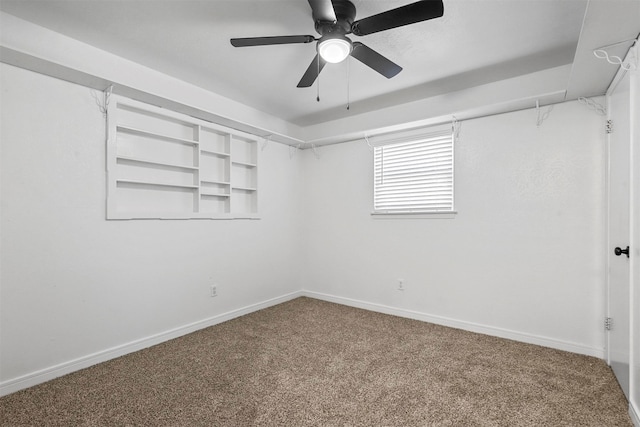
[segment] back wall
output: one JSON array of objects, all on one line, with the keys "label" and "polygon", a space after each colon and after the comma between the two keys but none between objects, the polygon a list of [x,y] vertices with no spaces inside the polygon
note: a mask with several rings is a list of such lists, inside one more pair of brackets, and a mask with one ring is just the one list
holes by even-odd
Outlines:
[{"label": "back wall", "polygon": [[[455,148],[455,202],[458,213],[454,219],[380,219],[372,217],[373,157],[368,145],[363,141],[322,147],[319,161],[310,153],[305,153],[304,197],[306,234],[305,285],[310,294],[326,299],[597,356],[604,357],[604,201],[605,145],[604,118],[576,102],[557,104],[543,123],[537,127],[537,110],[533,109],[464,121]],[[397,290],[397,279],[404,279],[405,291]]]}]

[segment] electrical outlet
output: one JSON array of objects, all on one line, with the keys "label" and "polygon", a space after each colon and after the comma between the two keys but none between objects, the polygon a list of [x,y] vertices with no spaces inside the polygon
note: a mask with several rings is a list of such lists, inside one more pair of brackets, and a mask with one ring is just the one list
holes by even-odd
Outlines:
[{"label": "electrical outlet", "polygon": [[211,285],[210,288],[210,297],[216,297],[217,295],[217,286],[215,285]]},{"label": "electrical outlet", "polygon": [[405,289],[405,283],[404,279],[398,279],[398,285],[397,290],[402,291],[406,290]]}]

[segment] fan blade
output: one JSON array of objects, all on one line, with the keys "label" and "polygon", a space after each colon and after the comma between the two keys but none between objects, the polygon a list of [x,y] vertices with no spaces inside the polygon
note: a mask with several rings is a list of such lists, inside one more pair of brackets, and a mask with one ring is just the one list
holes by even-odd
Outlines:
[{"label": "fan blade", "polygon": [[444,8],[442,0],[423,0],[362,19],[354,22],[351,29],[352,33],[358,36],[366,35],[419,22],[443,16],[444,12]]},{"label": "fan blade", "polygon": [[315,22],[319,21],[326,22],[336,22],[337,20],[333,6],[333,5],[331,0],[308,0],[309,3],[312,10],[312,15]]},{"label": "fan blade", "polygon": [[297,86],[299,88],[312,86],[319,74],[322,70],[326,63],[319,55],[316,55],[304,74]]},{"label": "fan blade", "polygon": [[310,35],[295,35],[291,36],[279,36],[261,37],[239,38],[230,39],[231,44],[235,47],[247,47],[252,46],[273,45],[282,44],[305,43],[309,43],[315,41],[314,37]]},{"label": "fan blade", "polygon": [[387,78],[391,78],[398,74],[402,69],[402,68],[377,52],[363,44],[359,42],[354,42],[351,56],[358,60]]}]

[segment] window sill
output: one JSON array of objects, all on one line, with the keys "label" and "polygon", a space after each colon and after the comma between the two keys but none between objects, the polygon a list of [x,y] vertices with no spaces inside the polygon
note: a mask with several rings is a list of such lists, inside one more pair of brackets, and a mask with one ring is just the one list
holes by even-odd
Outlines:
[{"label": "window sill", "polygon": [[371,214],[372,218],[377,219],[454,219],[457,214],[457,211],[449,211],[447,212],[427,212],[405,213],[392,213],[372,212]]}]

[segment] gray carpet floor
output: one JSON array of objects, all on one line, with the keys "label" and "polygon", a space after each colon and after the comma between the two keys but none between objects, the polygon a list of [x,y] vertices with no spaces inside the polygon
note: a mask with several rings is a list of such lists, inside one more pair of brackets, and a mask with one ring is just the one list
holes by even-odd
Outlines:
[{"label": "gray carpet floor", "polygon": [[631,426],[626,401],[609,367],[601,360],[594,358],[353,308],[307,298],[301,298],[260,311],[65,376],[0,398],[0,424],[6,426],[433,426]]}]

